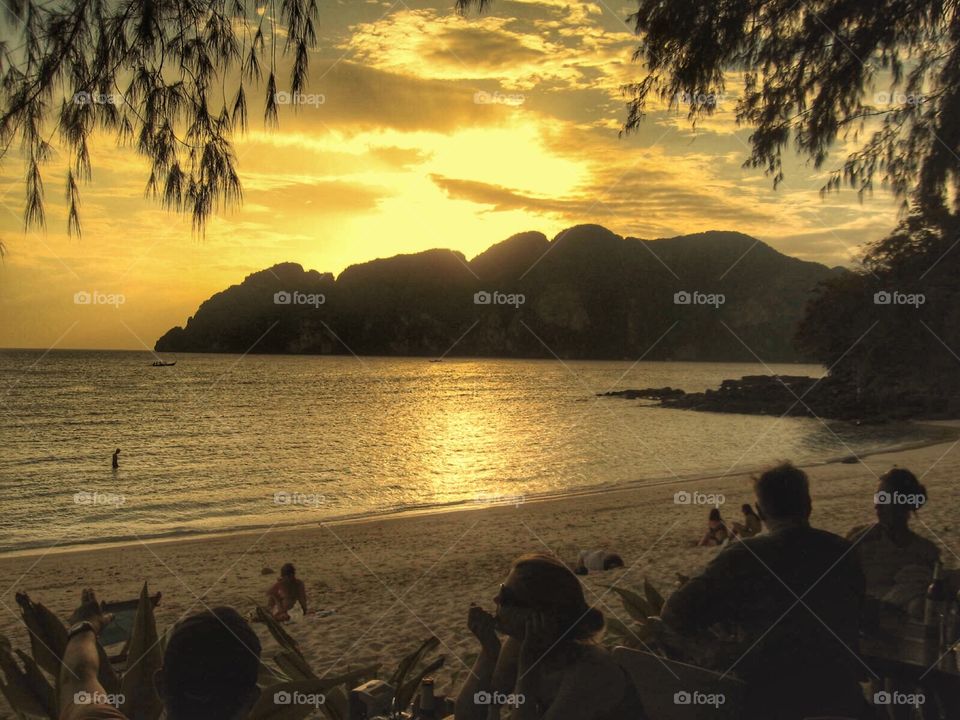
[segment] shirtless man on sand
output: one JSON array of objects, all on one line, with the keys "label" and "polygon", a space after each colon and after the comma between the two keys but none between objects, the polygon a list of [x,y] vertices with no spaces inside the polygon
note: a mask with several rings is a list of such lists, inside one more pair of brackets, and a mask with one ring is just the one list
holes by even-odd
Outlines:
[{"label": "shirtless man on sand", "polygon": [[290,619],[289,612],[298,602],[305,616],[308,613],[305,586],[302,580],[296,578],[296,570],[292,563],[285,563],[281,569],[281,576],[268,592],[268,608],[276,620],[285,621]]}]

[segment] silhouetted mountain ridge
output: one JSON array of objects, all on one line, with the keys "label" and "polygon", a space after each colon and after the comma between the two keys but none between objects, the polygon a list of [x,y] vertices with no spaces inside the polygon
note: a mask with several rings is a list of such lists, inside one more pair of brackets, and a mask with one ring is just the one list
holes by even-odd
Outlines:
[{"label": "silhouetted mountain ridge", "polygon": [[579,225],[563,231],[551,240],[538,231],[517,233],[468,261],[460,252],[442,249],[378,259],[346,268],[337,278],[288,262],[257,272],[204,302],[183,328],[173,328],[156,342],[157,351],[313,353],[438,356],[442,355],[586,358],[629,358],[730,361],[788,361],[801,359],[791,342],[809,296],[819,282],[841,270],[787,256],[756,239],[738,232],[715,231],[655,240],[622,237],[599,225]]}]

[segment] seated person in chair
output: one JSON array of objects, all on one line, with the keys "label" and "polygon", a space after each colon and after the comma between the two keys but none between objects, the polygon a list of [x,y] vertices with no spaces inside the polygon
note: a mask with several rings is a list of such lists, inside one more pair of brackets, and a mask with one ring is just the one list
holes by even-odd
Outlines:
[{"label": "seated person in chair", "polygon": [[810,527],[809,519],[812,507],[806,474],[788,463],[765,471],[755,482],[758,507],[768,533],[727,545],[698,576],[693,577],[668,599],[662,613],[663,624],[678,635],[709,641],[708,629],[719,624],[734,628],[742,649],[722,671],[734,673],[748,684],[742,716],[743,720],[803,720],[809,717],[858,717],[865,704],[859,682],[862,667],[855,654],[859,637],[859,623],[864,595],[864,579],[850,544],[841,537]]},{"label": "seated person in chair", "polygon": [[915,533],[909,527],[910,520],[927,501],[927,491],[911,471],[894,467],[881,477],[874,498],[874,505],[877,521],[872,524],[853,528],[847,536],[854,546],[864,572],[868,597],[920,614],[926,589],[932,577],[934,566],[940,555],[939,549],[934,542]]}]

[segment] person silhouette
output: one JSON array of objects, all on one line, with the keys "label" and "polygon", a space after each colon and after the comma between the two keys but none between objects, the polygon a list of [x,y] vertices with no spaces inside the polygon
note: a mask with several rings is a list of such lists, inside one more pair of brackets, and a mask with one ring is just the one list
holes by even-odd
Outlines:
[{"label": "person silhouette", "polygon": [[112,469],[118,469],[119,465],[119,455],[121,451],[118,447],[112,455]]}]

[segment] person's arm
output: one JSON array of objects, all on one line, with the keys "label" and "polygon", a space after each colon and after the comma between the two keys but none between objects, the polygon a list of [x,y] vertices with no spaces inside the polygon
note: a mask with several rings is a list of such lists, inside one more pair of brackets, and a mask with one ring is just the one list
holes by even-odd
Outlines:
[{"label": "person's arm", "polygon": [[[60,720],[73,720],[81,718],[88,714],[92,705],[105,703],[106,692],[98,680],[100,665],[97,638],[103,628],[112,618],[103,614],[93,591],[87,588],[82,594],[81,605],[70,618],[72,628],[82,623],[89,623],[89,628],[74,633],[69,639],[64,652],[59,680]],[[124,717],[117,712],[116,717]]]},{"label": "person's arm", "polygon": [[272,610],[279,603],[281,595],[279,589],[280,585],[280,581],[276,581],[267,591],[267,609]]},{"label": "person's arm", "polygon": [[470,673],[466,678],[455,702],[455,720],[488,720],[492,717],[499,718],[499,711],[490,704],[477,703],[477,696],[485,693],[489,698],[493,689],[493,676],[500,656],[501,642],[495,631],[493,616],[477,606],[471,606],[468,616],[468,627],[481,643],[481,650]]},{"label": "person's arm", "polygon": [[298,595],[297,600],[304,615],[308,614],[305,584],[302,580],[297,580],[297,587]]}]

